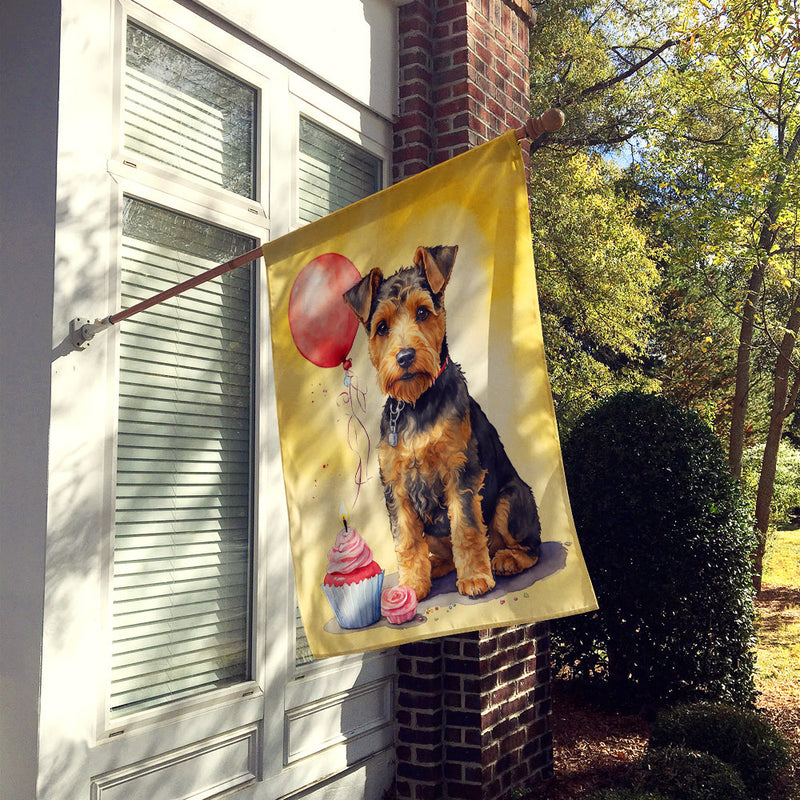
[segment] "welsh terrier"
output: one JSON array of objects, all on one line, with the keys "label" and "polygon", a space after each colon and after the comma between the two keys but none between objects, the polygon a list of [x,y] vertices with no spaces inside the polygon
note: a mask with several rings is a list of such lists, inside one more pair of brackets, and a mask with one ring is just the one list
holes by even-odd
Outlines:
[{"label": "welsh terrier", "polygon": [[378,454],[381,478],[399,567],[399,582],[414,589],[419,601],[430,594],[432,579],[456,570],[458,592],[469,597],[481,596],[495,587],[495,575],[514,575],[537,563],[541,541],[540,523],[532,490],[519,476],[506,453],[497,432],[469,392],[461,368],[450,359],[446,340],[444,295],[455,261],[457,246],[418,247],[413,266],[402,268],[388,278],[376,267],[343,296],[363,325],[369,338],[368,349],[382,392],[388,396],[383,411]]}]

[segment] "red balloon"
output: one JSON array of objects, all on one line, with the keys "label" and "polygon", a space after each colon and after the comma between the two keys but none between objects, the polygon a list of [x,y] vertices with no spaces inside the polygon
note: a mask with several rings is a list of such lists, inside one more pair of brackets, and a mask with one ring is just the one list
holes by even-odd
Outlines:
[{"label": "red balloon", "polygon": [[291,289],[288,314],[292,337],[299,352],[308,360],[320,367],[334,367],[344,362],[349,352],[358,329],[359,321],[343,299],[343,294],[360,280],[361,276],[358,270],[350,260],[337,253],[327,253],[314,258],[300,271]]}]

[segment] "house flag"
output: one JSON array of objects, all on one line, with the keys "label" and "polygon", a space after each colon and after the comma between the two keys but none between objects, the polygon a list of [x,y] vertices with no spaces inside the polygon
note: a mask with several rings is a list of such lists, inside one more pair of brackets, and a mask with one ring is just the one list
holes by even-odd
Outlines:
[{"label": "house flag", "polygon": [[457,632],[556,618],[597,608],[572,520],[544,354],[532,256],[524,166],[515,134],[511,132],[265,245],[277,414],[298,603],[311,651],[317,657],[364,651]]}]

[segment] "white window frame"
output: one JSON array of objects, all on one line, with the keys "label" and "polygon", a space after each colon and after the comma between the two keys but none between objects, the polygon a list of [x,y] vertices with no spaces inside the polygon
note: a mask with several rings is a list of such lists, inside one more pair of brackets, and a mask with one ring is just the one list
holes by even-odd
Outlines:
[{"label": "white window frame", "polygon": [[[134,3],[123,2],[117,6],[117,35],[114,130],[118,133],[107,168],[117,187],[111,202],[112,219],[121,220],[124,195],[252,237],[258,245],[269,239],[269,218],[259,197],[262,187],[269,187],[269,160],[261,156],[265,132],[269,132],[270,78],[253,70],[192,34],[167,22],[162,16]],[[123,145],[122,116],[124,85],[126,27],[128,19],[207,61],[256,89],[255,198],[246,198],[180,174],[137,154],[127,154]],[[103,684],[98,723],[98,741],[105,741],[198,711],[229,705],[245,697],[251,706],[263,696],[264,676],[263,660],[258,658],[264,610],[257,591],[265,584],[259,573],[266,540],[261,486],[270,486],[275,478],[264,473],[268,466],[258,459],[254,467],[252,582],[251,596],[251,680],[111,719],[108,680]],[[105,539],[104,596],[108,599],[102,640],[108,644],[104,656],[104,675],[110,676],[114,511],[120,346],[119,325],[110,331],[109,386],[114,388],[108,415],[107,441],[111,442],[107,456],[104,530],[109,532]],[[264,420],[275,410],[268,407],[268,393],[256,384],[253,420],[254,450],[258,453],[267,452]],[[268,329],[268,307],[265,276],[258,260],[254,285],[254,317],[257,330]],[[113,226],[112,251],[117,254],[109,278],[112,308],[120,308],[122,225]],[[253,380],[270,373],[269,349],[256,337]]]},{"label": "white window frame", "polygon": [[[114,140],[106,167],[114,183],[110,200],[111,237],[108,294],[110,311],[119,310],[119,294],[122,198],[126,195],[229,228],[262,242],[300,227],[297,203],[298,134],[300,113],[382,159],[385,187],[390,183],[391,123],[310,76],[290,68],[278,55],[254,47],[189,8],[167,0],[115,0]],[[107,604],[98,638],[105,648],[97,674],[104,678],[98,689],[95,732],[91,760],[92,775],[102,776],[152,754],[151,734],[157,733],[163,751],[184,748],[219,735],[224,730],[252,727],[258,735],[260,798],[280,796],[341,772],[355,763],[393,745],[393,650],[343,657],[295,666],[295,598],[272,376],[265,274],[260,260],[256,280],[256,323],[261,333],[256,342],[255,443],[258,455],[255,467],[252,668],[252,681],[110,719],[107,684],[110,671],[111,610],[119,336],[114,328],[104,334],[107,338],[107,420],[102,519],[103,585],[101,595]],[[174,172],[141,156],[127,156],[122,145],[122,94],[124,86],[125,27],[128,18],[258,89],[257,120],[256,199],[247,199],[188,178],[177,180]],[[296,745],[296,733],[308,719],[332,720],[340,704],[368,698],[379,711],[374,722],[338,734],[334,729],[308,747]]]}]

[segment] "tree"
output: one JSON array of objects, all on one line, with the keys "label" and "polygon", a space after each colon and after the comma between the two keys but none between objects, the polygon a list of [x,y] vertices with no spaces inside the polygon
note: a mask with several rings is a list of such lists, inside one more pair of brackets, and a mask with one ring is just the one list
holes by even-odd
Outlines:
[{"label": "tree", "polygon": [[677,9],[656,0],[631,0],[625,3],[614,0],[549,0],[538,6],[539,17],[531,42],[531,99],[533,108],[554,105],[567,111],[565,126],[555,136],[545,135],[532,144],[533,151],[545,147],[573,153],[588,148],[608,153],[636,140],[647,127],[649,116],[657,105],[657,98],[653,93],[655,78],[665,65],[664,57],[678,42],[671,34],[677,19]]},{"label": "tree", "polygon": [[[597,399],[622,388],[655,387],[649,373],[648,347],[656,318],[658,274],[636,215],[638,197],[626,191],[622,170],[603,156],[634,138],[642,125],[641,98],[660,55],[673,46],[673,42],[649,43],[664,26],[652,3],[642,0],[624,7],[611,0],[555,0],[539,6],[539,20],[531,40],[531,96],[534,109],[554,105],[567,109],[567,123],[556,136],[545,135],[534,143],[531,182],[531,217],[546,350],[559,423],[565,429]],[[637,8],[638,25],[624,25],[630,40],[615,39],[628,8]]]},{"label": "tree", "polygon": [[[763,425],[765,445],[756,504],[756,528],[759,534],[754,567],[754,583],[759,586],[778,448],[787,418],[794,412],[799,385],[794,349],[800,321],[800,277],[797,273],[797,209],[800,192],[800,23],[795,0],[742,0],[714,5],[691,6],[683,26],[690,39],[677,53],[673,68],[660,76],[664,104],[639,172],[659,176],[659,186],[673,196],[673,204],[662,204],[657,220],[671,239],[671,256],[739,320],[728,452],[730,468],[738,477],[748,422],[748,408],[754,389],[753,366],[758,354],[773,361],[768,415]],[[731,286],[738,287],[738,304],[731,303]]]},{"label": "tree", "polygon": [[538,156],[531,183],[531,217],[543,329],[551,382],[560,425],[566,428],[599,397],[604,397],[622,388],[653,386],[643,371],[656,308],[655,288],[660,280],[654,264],[647,254],[645,237],[637,226],[629,200],[616,191],[620,170],[597,157],[580,153],[572,156]]},{"label": "tree", "polygon": [[[633,191],[646,201],[639,207],[621,180],[615,179],[615,193],[625,197],[632,213],[649,208],[648,220],[639,212],[639,228],[652,222],[648,256],[659,265],[664,280],[661,311],[668,315],[653,328],[653,337],[623,372],[611,370],[612,381],[660,378],[665,389],[728,428],[728,458],[733,475],[740,476],[742,447],[755,438],[765,443],[755,510],[759,538],[753,580],[759,585],[778,444],[794,413],[800,387],[795,346],[800,326],[800,286],[797,211],[800,194],[800,22],[796,0],[712,0],[671,4],[650,0],[553,0],[540,6],[540,22],[533,36],[531,92],[534,108],[557,104],[567,111],[567,122],[558,134],[545,136],[535,143],[536,155],[569,159],[579,152],[619,156],[623,146],[630,150]],[[557,320],[559,341],[572,339],[572,314],[562,314]],[[688,323],[700,323],[703,337],[681,342]],[[584,379],[591,396],[602,395],[591,385],[599,376],[577,370],[573,375]]]}]

